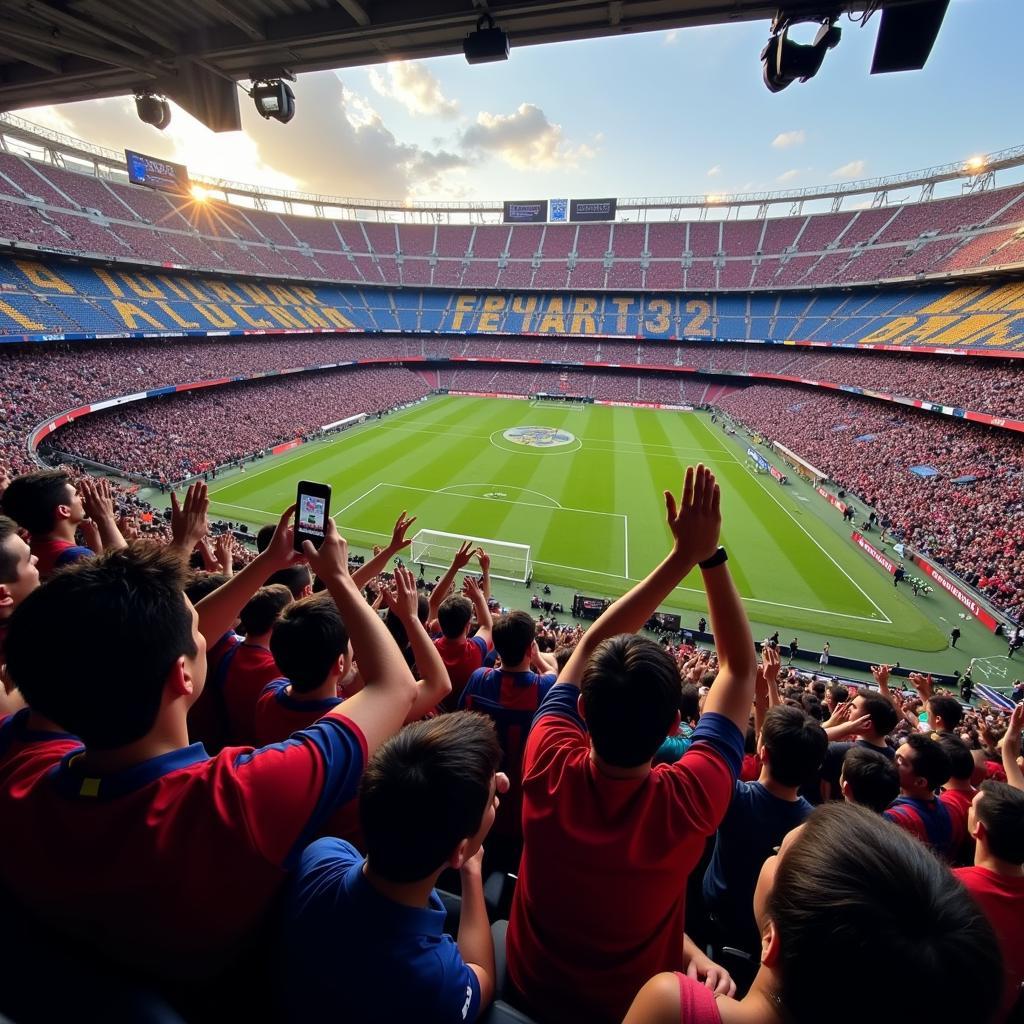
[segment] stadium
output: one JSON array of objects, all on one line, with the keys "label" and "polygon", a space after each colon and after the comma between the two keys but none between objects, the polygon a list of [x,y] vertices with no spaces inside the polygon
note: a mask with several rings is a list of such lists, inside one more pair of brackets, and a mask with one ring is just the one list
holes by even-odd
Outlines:
[{"label": "stadium", "polygon": [[[978,978],[964,998],[928,998],[932,1020],[1021,1020],[1024,970],[1020,655],[1024,594],[1024,146],[898,173],[775,190],[592,198],[570,180],[561,199],[354,198],[228,179],[56,130],[16,108],[134,92],[143,122],[165,128],[172,100],[215,130],[238,129],[236,81],[248,79],[261,116],[288,122],[303,96],[274,71],[274,35],[233,0],[210,0],[195,72],[155,88],[138,63],[142,35],[54,5],[13,17],[0,60],[0,248],[0,659],[7,696],[0,712],[0,815],[14,841],[0,860],[0,890],[11,906],[9,1020],[52,1020],[70,1010],[113,1020],[311,1019],[338,1014],[362,978],[394,979],[394,996],[352,995],[351,1020],[848,1021],[851,1010],[811,1003],[830,964],[784,912],[809,872],[851,888],[815,933],[836,928],[839,954],[906,956],[936,992],[954,961]],[[396,21],[394,41],[373,41],[374,5],[286,2],[296,72],[459,51],[472,63],[508,56],[508,38],[539,42],[634,31],[526,2]],[[873,71],[923,66],[947,4],[738,5],[745,18],[776,17],[762,58],[770,91],[813,77],[839,39],[835,7],[882,19]],[[685,3],[624,4],[640,32],[728,20]],[[344,981],[312,968],[349,912],[368,944],[339,938]],[[85,654],[86,672],[111,677],[107,696],[74,695],[65,659]],[[935,936],[865,941],[895,907]],[[69,990],[41,997],[40,952],[57,942]],[[33,866],[38,848],[67,848],[74,859],[61,880]],[[549,866],[564,853],[594,861],[586,882]],[[757,872],[783,849],[766,910]],[[806,21],[822,26],[812,46],[793,44],[788,30]],[[156,21],[166,38],[183,15],[174,3]],[[683,886],[653,917],[637,906]],[[408,944],[413,927],[429,931],[428,955]],[[894,868],[883,881],[861,844]],[[171,841],[198,860],[178,870]]]}]

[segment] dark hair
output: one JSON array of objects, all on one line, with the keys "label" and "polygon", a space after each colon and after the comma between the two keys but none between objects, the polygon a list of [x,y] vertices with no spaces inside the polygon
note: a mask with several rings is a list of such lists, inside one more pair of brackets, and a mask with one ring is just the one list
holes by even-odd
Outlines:
[{"label": "dark hair", "polygon": [[7,546],[7,542],[10,537],[17,535],[18,525],[9,517],[0,515],[0,583],[12,582],[17,578],[19,559]]},{"label": "dark hair", "polygon": [[520,664],[527,656],[536,636],[536,624],[532,616],[524,611],[514,610],[501,616],[494,622],[492,635],[493,645],[505,666]]},{"label": "dark hair", "polygon": [[698,720],[700,716],[700,696],[698,687],[691,683],[684,683],[681,688],[678,706],[682,722],[693,722]]},{"label": "dark hair", "polygon": [[826,684],[820,680],[816,680],[811,683],[810,689],[820,702],[826,696]]},{"label": "dark hair", "polygon": [[326,593],[309,596],[293,602],[284,609],[274,625],[269,644],[274,659],[281,671],[290,681],[294,690],[300,693],[312,691],[322,685],[340,657],[347,652],[349,637],[345,625],[333,600]]},{"label": "dark hair", "polygon": [[266,581],[264,586],[282,585],[288,588],[293,598],[297,600],[305,595],[305,590],[312,584],[312,575],[309,566],[299,563],[288,566],[273,573]]},{"label": "dark hair", "polygon": [[878,813],[882,812],[898,797],[900,789],[899,774],[893,761],[878,751],[865,746],[853,746],[847,752],[842,763],[841,780],[849,783],[854,802],[867,807]]},{"label": "dark hair", "polygon": [[[193,622],[183,591],[186,570],[177,554],[147,542],[137,541],[124,548],[69,566],[27,597],[12,614],[6,644],[7,667],[12,680],[33,708],[96,749],[114,749],[142,738],[153,726],[162,700],[167,676],[180,656],[196,657],[198,650],[193,637]],[[84,664],[99,678],[85,681],[75,666]]]},{"label": "dark hair", "polygon": [[886,736],[896,728],[900,720],[900,716],[891,701],[880,693],[863,688],[857,694],[863,701],[863,713],[870,716],[875,733],[880,736]]},{"label": "dark hair", "polygon": [[835,703],[845,703],[849,698],[849,690],[844,684],[835,683],[829,687],[829,691]]},{"label": "dark hair", "polygon": [[904,742],[913,749],[912,769],[915,774],[926,779],[930,790],[935,790],[946,783],[950,779],[951,769],[949,756],[940,743],[928,736],[918,733],[910,733],[904,738]]},{"label": "dark hair", "polygon": [[239,616],[241,632],[248,636],[258,636],[266,633],[271,629],[283,610],[293,601],[292,593],[286,586],[277,584],[260,587],[242,609]]},{"label": "dark hair", "polygon": [[438,621],[442,632],[445,637],[451,639],[457,639],[471,620],[473,611],[472,603],[464,596],[456,594],[448,597],[442,602],[438,610]]},{"label": "dark hair", "polygon": [[194,571],[187,578],[184,590],[186,595],[192,603],[196,604],[205,597],[216,590],[230,579],[226,574],[201,571]]},{"label": "dark hair", "polygon": [[369,866],[387,880],[400,883],[423,880],[441,867],[462,840],[477,833],[492,796],[492,783],[502,755],[492,719],[474,712],[456,712],[408,725],[378,749],[365,769],[359,789],[359,811]]},{"label": "dark hair", "polygon": [[603,640],[592,654],[584,670],[581,682],[583,708],[594,751],[608,764],[617,767],[632,768],[651,760],[668,733],[677,715],[680,696],[680,681],[678,668],[674,660],[660,645],[638,635],[626,634]]},{"label": "dark hair", "polygon": [[14,477],[0,500],[0,506],[5,514],[16,520],[19,525],[34,535],[46,534],[54,528],[55,517],[54,513],[57,506],[68,503],[67,487],[73,487],[68,473],[60,470],[40,470]]},{"label": "dark hair", "polygon": [[[395,641],[397,646],[402,650],[407,662],[412,665],[414,660],[408,646],[408,636],[404,625],[400,617],[393,610],[388,609],[384,620],[385,624]],[[421,623],[425,623],[429,612],[429,603],[427,597],[420,592],[417,596],[417,617]]]},{"label": "dark hair", "polygon": [[929,708],[935,717],[941,717],[944,727],[949,730],[955,729],[963,719],[963,710],[959,702],[953,697],[942,695],[932,697],[929,701]]},{"label": "dark hair", "polygon": [[[829,1024],[861,1024],[865,1010],[858,1000],[835,1000],[835,965],[870,937],[872,961],[901,967],[875,974],[871,984],[874,1005],[893,1007],[906,1002],[906,978],[915,979],[914,1018],[924,1021],[990,1020],[1000,1000],[1003,973],[998,946],[990,925],[963,887],[953,884],[949,871],[922,843],[894,824],[858,805],[835,802],[816,808],[780,859],[767,909],[779,935],[782,1015],[795,1024],[815,1024],[827,1017]],[[955,965],[958,976],[972,979],[969,985],[949,984],[950,965]]]},{"label": "dark hair", "polygon": [[988,848],[996,858],[1016,865],[1024,864],[1024,792],[1004,783],[993,780],[986,780],[979,786],[983,795],[975,806],[975,815],[986,827]]},{"label": "dark hair", "polygon": [[824,719],[824,712],[820,700],[814,694],[804,693],[799,697],[800,705],[807,714],[819,722]]},{"label": "dark hair", "polygon": [[563,645],[556,648],[554,652],[557,668],[559,674],[563,671],[576,646],[567,646]]},{"label": "dark hair", "polygon": [[258,553],[262,553],[268,547],[273,536],[276,530],[276,524],[265,524],[257,531],[255,540]]},{"label": "dark hair", "polygon": [[938,741],[940,745],[947,755],[950,763],[950,777],[959,781],[969,781],[974,773],[975,765],[970,750],[960,737],[952,734],[942,734]]},{"label": "dark hair", "polygon": [[760,741],[768,752],[767,766],[774,781],[786,786],[797,786],[806,782],[820,769],[828,747],[828,738],[819,722],[798,709],[782,706],[777,706],[769,709],[765,717]]}]

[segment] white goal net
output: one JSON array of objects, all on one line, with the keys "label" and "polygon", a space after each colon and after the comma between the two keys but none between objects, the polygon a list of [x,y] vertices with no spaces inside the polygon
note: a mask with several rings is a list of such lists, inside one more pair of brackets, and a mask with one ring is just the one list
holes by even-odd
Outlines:
[{"label": "white goal net", "polygon": [[[409,561],[414,564],[447,569],[462,544],[468,540],[474,547],[481,547],[491,558],[490,574],[493,578],[524,582],[532,576],[531,546],[498,540],[422,529],[413,537]],[[477,571],[475,558],[466,569],[472,573]]]}]

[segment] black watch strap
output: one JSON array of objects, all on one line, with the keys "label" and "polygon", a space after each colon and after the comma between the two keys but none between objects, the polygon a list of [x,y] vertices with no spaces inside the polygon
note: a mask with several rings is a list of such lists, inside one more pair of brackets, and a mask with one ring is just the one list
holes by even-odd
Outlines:
[{"label": "black watch strap", "polygon": [[725,547],[719,546],[714,554],[706,560],[699,563],[699,567],[703,570],[707,570],[712,569],[724,563],[729,559]]}]

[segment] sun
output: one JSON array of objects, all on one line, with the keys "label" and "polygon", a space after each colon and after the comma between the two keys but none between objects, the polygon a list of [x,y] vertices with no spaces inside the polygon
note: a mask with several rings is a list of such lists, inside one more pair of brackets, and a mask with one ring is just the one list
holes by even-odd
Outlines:
[{"label": "sun", "polygon": [[205,202],[209,197],[209,191],[200,184],[192,184],[190,190],[191,197],[198,202]]}]

